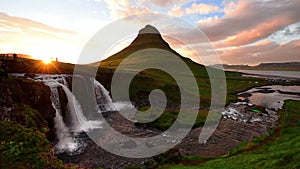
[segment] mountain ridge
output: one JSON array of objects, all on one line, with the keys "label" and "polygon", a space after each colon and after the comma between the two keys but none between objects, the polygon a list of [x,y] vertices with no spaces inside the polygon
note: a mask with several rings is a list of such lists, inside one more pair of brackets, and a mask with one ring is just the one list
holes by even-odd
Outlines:
[{"label": "mountain ridge", "polygon": [[247,65],[236,65],[224,64],[222,65],[224,69],[230,69],[247,70],[277,70],[296,71],[300,71],[300,62],[289,62],[275,63],[267,62],[265,63],[261,63],[257,65],[253,66]]}]

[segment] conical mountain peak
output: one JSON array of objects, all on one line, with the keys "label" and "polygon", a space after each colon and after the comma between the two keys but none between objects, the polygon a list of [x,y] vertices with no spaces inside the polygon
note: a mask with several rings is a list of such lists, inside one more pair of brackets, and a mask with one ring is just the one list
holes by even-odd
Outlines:
[{"label": "conical mountain peak", "polygon": [[169,45],[165,42],[160,33],[155,27],[150,25],[146,25],[145,27],[140,30],[138,35],[135,39],[131,44],[129,47],[140,46],[142,45],[143,46],[147,48],[148,47],[165,48],[169,48]]},{"label": "conical mountain peak", "polygon": [[139,34],[160,34],[160,33],[156,28],[151,25],[146,25],[144,28],[139,31]]},{"label": "conical mountain peak", "polygon": [[106,62],[116,60],[120,61],[121,59],[125,58],[129,55],[137,51],[145,49],[155,48],[169,51],[179,56],[180,56],[177,52],[172,49],[171,48],[169,45],[163,38],[159,31],[155,27],[150,25],[146,25],[145,27],[138,31],[140,32],[130,45],[125,48],[119,52],[104,60],[104,62]]}]

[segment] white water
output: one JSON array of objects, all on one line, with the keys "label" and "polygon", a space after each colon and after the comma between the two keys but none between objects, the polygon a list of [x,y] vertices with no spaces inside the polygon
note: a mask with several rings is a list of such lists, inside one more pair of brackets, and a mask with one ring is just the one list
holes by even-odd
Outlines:
[{"label": "white water", "polygon": [[66,126],[61,115],[61,106],[59,101],[58,92],[57,88],[52,86],[51,88],[50,86],[51,92],[51,99],[53,108],[56,110],[56,114],[54,120],[55,127],[56,131],[57,139],[58,137],[58,142],[55,147],[60,152],[69,151],[71,152],[76,151],[78,146],[74,138],[72,138],[69,130]]},{"label": "white water", "polygon": [[84,116],[80,105],[77,100],[73,94],[66,86],[62,85],[62,87],[67,97],[68,101],[68,106],[67,104],[68,109],[68,113],[69,113],[71,117],[72,127],[73,132],[78,133],[83,132],[81,131],[87,132],[89,131],[97,128],[101,128],[101,123],[103,122],[97,121],[92,121],[90,120],[88,121],[85,116]]},{"label": "white water", "polygon": [[103,111],[104,108],[106,111],[110,110],[110,111],[114,110],[114,106],[112,100],[109,95],[109,92],[105,89],[101,83],[94,79],[93,78],[94,87],[95,85],[95,90],[96,100],[99,107],[100,111]]},{"label": "white water", "polygon": [[[82,132],[88,132],[92,130],[101,128],[102,121],[97,121],[87,120],[83,113],[80,105],[76,98],[70,90],[69,85],[66,80],[66,75],[37,75],[34,79],[38,81],[41,81],[45,83],[45,85],[49,86],[51,90],[51,99],[53,107],[56,111],[56,115],[54,119],[57,139],[58,137],[58,142],[55,146],[57,152],[59,153],[63,152],[72,153],[79,150],[82,146],[77,139],[76,135]],[[99,82],[94,79],[91,79],[94,81],[96,96],[100,101],[104,101],[104,103],[99,102],[99,104],[104,105],[106,111],[112,109],[113,105],[111,98],[109,97],[109,93]],[[66,125],[63,119],[61,108],[61,104],[59,98],[58,87],[61,87],[65,93],[68,101],[67,112],[70,118],[71,125],[69,126]]]}]

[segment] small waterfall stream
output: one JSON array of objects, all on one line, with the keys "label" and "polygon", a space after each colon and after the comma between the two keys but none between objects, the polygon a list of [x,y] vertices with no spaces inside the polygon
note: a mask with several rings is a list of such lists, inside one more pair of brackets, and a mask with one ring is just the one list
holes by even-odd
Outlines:
[{"label": "small waterfall stream", "polygon": [[69,129],[65,124],[61,115],[61,107],[58,97],[59,99],[59,96],[57,88],[55,86],[51,86],[53,87],[50,87],[51,91],[51,99],[53,108],[56,110],[56,114],[54,120],[55,127],[56,131],[57,139],[58,137],[58,142],[56,145],[57,150],[60,151],[70,151],[72,152],[76,150],[78,146],[74,139],[74,138],[71,137],[71,134]]},{"label": "small waterfall stream", "polygon": [[109,110],[113,110],[113,104],[112,100],[109,95],[109,92],[105,89],[101,83],[94,79],[93,78],[93,82],[95,87],[95,92],[97,103],[99,107],[99,108],[101,111],[106,110],[106,111]]},{"label": "small waterfall stream", "polygon": [[[70,154],[75,153],[82,148],[83,144],[78,140],[78,135],[83,132],[88,132],[92,130],[101,128],[102,121],[87,120],[83,113],[80,105],[78,101],[71,91],[70,86],[65,78],[71,75],[40,75],[35,76],[34,80],[38,81],[42,81],[45,85],[49,86],[51,91],[51,97],[52,105],[56,112],[56,115],[54,119],[57,139],[58,139],[58,143],[55,146],[57,153],[65,152]],[[91,78],[90,81],[94,85],[96,98],[99,109],[98,112],[108,111],[113,110],[113,103],[108,91],[96,80]],[[60,88],[60,86],[65,94],[68,101],[67,106],[67,112],[69,119],[70,123],[71,124],[67,125],[64,120],[62,107],[58,88]],[[78,76],[83,80],[85,78]]]}]

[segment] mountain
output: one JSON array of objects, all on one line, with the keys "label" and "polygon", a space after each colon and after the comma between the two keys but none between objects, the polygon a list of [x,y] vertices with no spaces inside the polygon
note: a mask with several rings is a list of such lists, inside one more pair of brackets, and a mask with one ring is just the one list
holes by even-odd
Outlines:
[{"label": "mountain", "polygon": [[261,63],[258,65],[253,66],[245,65],[233,65],[223,64],[223,68],[226,69],[231,69],[248,70],[277,70],[296,71],[300,71],[300,62],[285,62],[283,63]]},{"label": "mountain", "polygon": [[[180,94],[178,88],[177,80],[179,79],[185,82],[191,80],[191,76],[194,76],[199,86],[199,89],[196,85],[188,84],[190,85],[185,92],[190,96],[188,99],[192,100],[193,96],[196,95],[195,91],[203,90],[201,97],[202,101],[202,106],[207,107],[210,103],[210,91],[206,89],[210,83],[205,66],[197,63],[188,58],[182,56],[170,47],[158,30],[154,27],[150,25],[147,25],[140,30],[136,38],[132,42],[132,43],[122,50],[104,60],[90,64],[93,66],[99,66],[98,73],[96,78],[101,82],[107,90],[111,91],[111,82],[116,70],[123,75],[121,75],[120,79],[127,79],[134,74],[134,78],[130,84],[130,98],[136,103],[141,103],[142,107],[147,107],[149,99],[148,98],[150,92],[155,89],[160,89],[164,91],[168,99],[175,107],[180,104]],[[151,65],[159,65],[163,69],[147,69],[147,67],[151,67]],[[166,68],[174,72],[177,79],[175,80],[173,75],[170,75],[168,71],[162,71]],[[187,66],[190,70],[183,72],[182,65]],[[123,80],[120,80],[118,84],[122,86]],[[120,93],[124,91],[117,91]]]},{"label": "mountain", "polygon": [[286,62],[282,63],[262,63],[256,66],[254,66],[254,68],[263,69],[271,69],[276,70],[280,69],[285,70],[300,70],[300,62]]},{"label": "mountain", "polygon": [[0,56],[0,58],[13,58],[14,54],[15,55],[19,58],[24,58],[33,59],[33,57],[29,55],[25,54],[21,54],[9,53],[1,53]]},{"label": "mountain", "polygon": [[127,56],[135,52],[143,49],[152,48],[157,48],[167,50],[177,55],[179,55],[177,52],[170,48],[169,44],[163,39],[159,31],[154,27],[150,25],[146,25],[143,29],[140,30],[138,35],[130,45],[124,49],[117,53],[104,60],[103,62],[105,62],[114,60],[123,59]]},{"label": "mountain", "polygon": [[[92,63],[91,65],[97,66],[100,64],[101,68],[102,67],[116,68],[122,61],[124,59],[130,55],[136,52],[140,51],[144,49],[150,49],[152,48],[164,50],[169,52],[177,56],[185,62],[192,70],[201,68],[204,69],[204,66],[194,62],[190,59],[182,56],[170,47],[170,46],[163,38],[159,31],[154,27],[150,25],[146,25],[145,27],[140,30],[138,35],[137,36],[130,45],[125,48],[117,53],[100,62]],[[160,62],[151,58],[151,53],[148,52],[144,55],[148,55],[150,57],[140,56],[139,57],[139,58],[134,59],[133,64],[140,64],[152,62]]]}]

